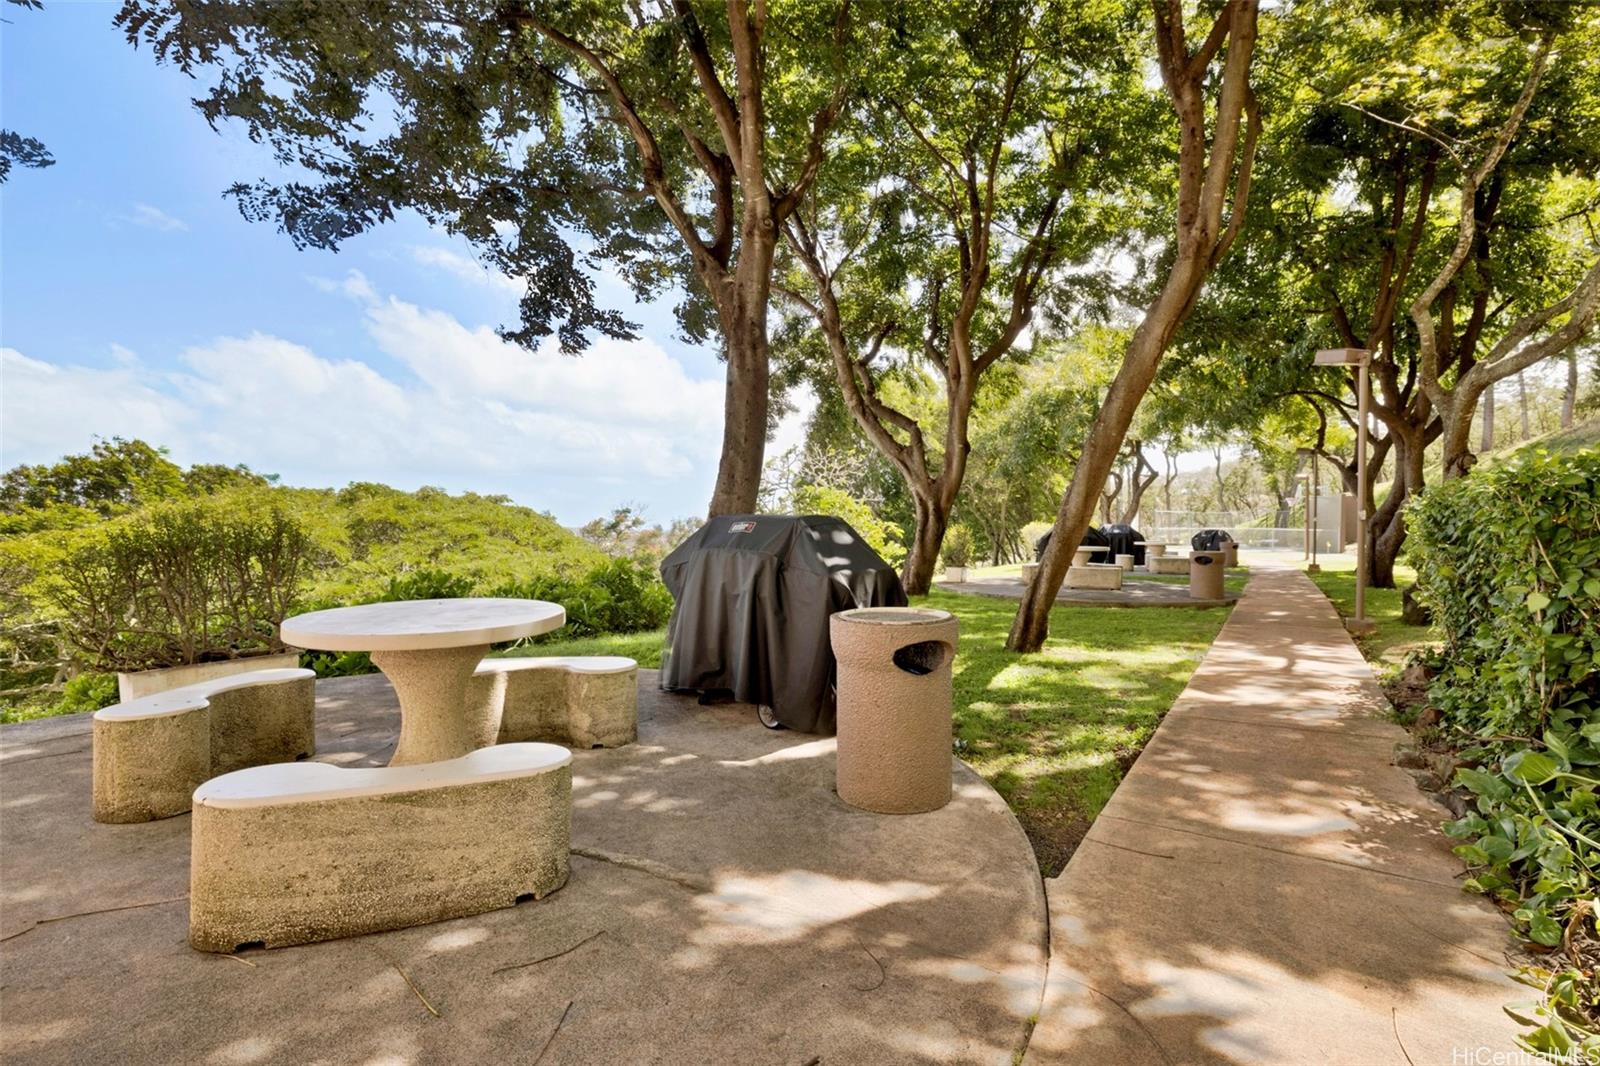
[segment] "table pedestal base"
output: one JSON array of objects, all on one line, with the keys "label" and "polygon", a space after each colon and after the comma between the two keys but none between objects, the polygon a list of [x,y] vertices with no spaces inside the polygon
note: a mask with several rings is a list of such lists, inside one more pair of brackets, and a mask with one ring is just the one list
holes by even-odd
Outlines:
[{"label": "table pedestal base", "polygon": [[498,724],[484,721],[466,706],[468,681],[490,646],[476,645],[457,648],[371,652],[372,662],[386,675],[396,691],[401,711],[401,726],[398,744],[389,765],[393,766],[432,762],[459,757],[494,742]]}]

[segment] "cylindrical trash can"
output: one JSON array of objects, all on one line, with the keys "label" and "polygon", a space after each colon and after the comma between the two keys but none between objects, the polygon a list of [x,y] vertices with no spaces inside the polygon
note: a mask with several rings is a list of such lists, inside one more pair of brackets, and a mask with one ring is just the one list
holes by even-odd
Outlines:
[{"label": "cylindrical trash can", "polygon": [[844,803],[877,813],[906,814],[936,810],[950,801],[952,769],[952,664],[958,640],[958,622],[950,612],[924,608],[859,608],[831,615],[830,641],[837,661],[837,792]]},{"label": "cylindrical trash can", "polygon": [[1224,565],[1229,568],[1235,568],[1239,566],[1238,553],[1238,543],[1232,540],[1224,541],[1222,546],[1224,551]]},{"label": "cylindrical trash can", "polygon": [[1191,598],[1211,600],[1219,600],[1223,598],[1224,583],[1224,553],[1220,551],[1192,551],[1189,556],[1189,594]]}]

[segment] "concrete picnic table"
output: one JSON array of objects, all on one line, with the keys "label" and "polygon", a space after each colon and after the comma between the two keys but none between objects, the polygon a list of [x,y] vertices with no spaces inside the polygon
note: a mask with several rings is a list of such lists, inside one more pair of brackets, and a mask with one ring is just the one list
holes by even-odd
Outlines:
[{"label": "concrete picnic table", "polygon": [[294,647],[330,651],[366,651],[395,688],[401,711],[401,730],[391,766],[455,759],[476,749],[483,743],[466,708],[466,684],[492,644],[554,631],[566,622],[564,607],[540,600],[497,598],[461,598],[375,603],[313,612],[285,619],[280,628],[281,641]]},{"label": "concrete picnic table", "polygon": [[1110,551],[1106,546],[1088,546],[1080,545],[1074,553],[1072,566],[1085,566],[1090,564],[1091,557],[1095,554]]}]

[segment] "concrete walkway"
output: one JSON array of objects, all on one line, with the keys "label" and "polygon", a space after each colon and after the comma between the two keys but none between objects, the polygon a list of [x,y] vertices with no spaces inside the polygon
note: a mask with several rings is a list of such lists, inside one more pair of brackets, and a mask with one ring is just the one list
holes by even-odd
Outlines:
[{"label": "concrete walkway", "polygon": [[1506,976],[1507,925],[1489,904],[1458,889],[1461,868],[1437,826],[1447,818],[1390,759],[1402,730],[1380,718],[1384,699],[1330,604],[1296,569],[1257,567],[1238,606],[1186,689],[1060,876],[1047,882],[1052,932],[1046,1000],[1025,1060],[1030,1063],[1291,1063],[1413,1064],[1491,1061],[1476,1050],[1511,1051],[1517,1028],[1501,1008],[1529,996]]},{"label": "concrete walkway", "polygon": [[[90,819],[90,737],[86,715],[3,727],[0,742],[0,1062],[32,1066],[57,1063],[598,1064],[1010,1063],[1023,1045],[1043,991],[1047,929],[1042,881],[1024,834],[998,795],[971,770],[955,761],[953,802],[933,814],[885,818],[845,806],[834,793],[835,740],[760,727],[752,706],[708,706],[657,691],[654,671],[640,671],[640,743],[612,750],[575,752],[572,879],[546,900],[413,929],[230,957],[199,953],[186,946],[190,818],[101,826]],[[399,714],[390,685],[377,675],[317,683],[317,759],[346,766],[382,764],[395,744]]]}]

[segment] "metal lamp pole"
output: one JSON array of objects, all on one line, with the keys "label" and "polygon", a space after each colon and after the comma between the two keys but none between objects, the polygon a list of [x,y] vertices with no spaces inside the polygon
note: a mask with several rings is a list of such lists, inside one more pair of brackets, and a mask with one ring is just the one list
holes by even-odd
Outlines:
[{"label": "metal lamp pole", "polygon": [[1369,365],[1370,350],[1355,348],[1317,350],[1314,361],[1316,365],[1356,366],[1358,381],[1357,509],[1358,526],[1355,615],[1346,625],[1353,631],[1370,632],[1374,627],[1365,614],[1365,598],[1367,579],[1368,533],[1367,491],[1368,477],[1367,462],[1370,397]]},{"label": "metal lamp pole", "polygon": [[[1304,512],[1303,517],[1303,560],[1309,562],[1311,550],[1311,517],[1310,474],[1301,474],[1296,478],[1300,483]],[[1311,463],[1315,463],[1315,456],[1308,453]]]}]

